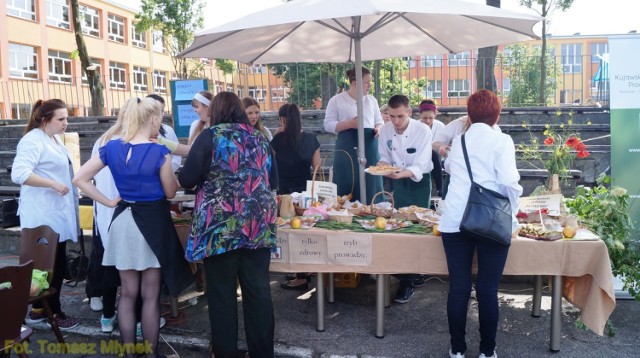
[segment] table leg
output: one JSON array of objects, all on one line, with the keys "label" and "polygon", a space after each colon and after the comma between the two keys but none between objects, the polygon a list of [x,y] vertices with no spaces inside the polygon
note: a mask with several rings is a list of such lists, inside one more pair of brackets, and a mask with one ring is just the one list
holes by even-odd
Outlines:
[{"label": "table leg", "polygon": [[328,274],[328,281],[329,279],[328,286],[328,302],[330,303],[334,303],[335,301],[335,286],[334,273],[332,272]]},{"label": "table leg", "polygon": [[384,279],[384,305],[386,308],[390,307],[391,303],[390,288],[390,275],[386,274],[388,275],[383,275]]},{"label": "table leg", "polygon": [[178,317],[179,313],[179,298],[177,297],[171,296],[170,299],[170,304],[171,318],[174,318]]},{"label": "table leg", "polygon": [[317,276],[317,284],[316,288],[317,302],[317,324],[316,329],[318,332],[322,332],[325,330],[324,313],[325,306],[324,305],[324,278],[322,273],[318,271]]},{"label": "table leg", "polygon": [[378,274],[376,282],[376,329],[375,336],[378,338],[384,338],[384,323],[385,293],[385,276],[388,275]]},{"label": "table leg", "polygon": [[550,350],[557,353],[560,349],[561,331],[561,313],[562,309],[561,305],[562,297],[562,275],[553,276],[552,291],[551,314],[550,344]]},{"label": "table leg", "polygon": [[536,275],[535,278],[534,288],[533,295],[533,300],[532,311],[531,315],[534,317],[540,317],[541,302],[542,290],[542,276],[540,275]]}]

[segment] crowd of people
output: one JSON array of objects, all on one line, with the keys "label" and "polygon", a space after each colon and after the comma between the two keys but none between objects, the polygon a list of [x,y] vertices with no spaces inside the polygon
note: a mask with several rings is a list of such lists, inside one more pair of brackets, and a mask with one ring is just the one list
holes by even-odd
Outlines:
[{"label": "crowd of people", "polygon": [[[70,157],[59,136],[65,132],[69,120],[65,102],[55,99],[36,102],[24,136],[18,144],[11,179],[21,186],[20,215],[22,228],[49,225],[61,235],[52,285],[59,292],[49,300],[60,330],[75,328],[78,320],[63,313],[59,298],[65,266],[66,242],[79,238],[78,191],[94,200],[94,234],[86,293],[92,310],[102,311],[100,323],[103,332],[112,332],[117,324],[130,357],[139,335],[154,349],[147,357],[156,357],[162,319],[159,305],[162,288],[175,297],[194,284],[194,276],[187,262],[201,262],[204,268],[211,334],[211,349],[215,357],[236,357],[238,353],[238,319],[236,290],[241,289],[248,353],[251,357],[274,357],[274,318],[269,281],[270,252],[276,241],[277,195],[304,191],[313,171],[321,166],[320,144],[315,134],[304,131],[298,106],[287,103],[279,109],[279,127],[274,136],[262,123],[259,103],[250,98],[241,99],[231,92],[212,93],[205,91],[194,94],[192,105],[199,118],[191,124],[187,145],[180,144],[172,128],[162,123],[164,102],[161,96],[128,99],[120,110],[116,123],[95,142],[91,157],[74,175]],[[437,119],[437,104],[428,98],[420,103],[417,120],[406,95],[394,95],[381,107],[369,92],[371,73],[364,67],[361,85],[357,83],[354,68],[346,73],[351,88],[329,99],[323,126],[327,132],[337,134],[335,150],[350,153],[333,158],[338,195],[353,194],[352,199],[368,203],[384,188],[393,193],[395,206],[431,207],[432,188],[448,202],[440,226],[450,277],[447,311],[451,341],[450,358],[464,357],[466,349],[465,332],[468,302],[472,286],[471,266],[475,252],[478,258],[476,293],[480,312],[481,357],[497,357],[495,345],[498,317],[497,289],[509,247],[497,247],[460,232],[459,227],[471,184],[460,144],[460,134],[465,133],[475,182],[508,196],[515,214],[522,191],[516,166],[514,142],[497,127],[501,107],[497,95],[482,89],[468,99],[468,115],[446,125]],[[400,169],[383,177],[366,175],[366,198],[359,198],[359,177],[352,175],[351,166],[357,166],[357,86],[362,86],[366,165],[390,165]],[[180,187],[196,191],[191,227],[184,249],[172,224],[169,201]],[[396,275],[400,283],[394,301],[405,304],[426,279],[421,274]],[[308,289],[312,277],[307,273],[296,273],[280,286],[286,289]],[[42,307],[33,305],[26,323],[36,323],[46,320]]]}]

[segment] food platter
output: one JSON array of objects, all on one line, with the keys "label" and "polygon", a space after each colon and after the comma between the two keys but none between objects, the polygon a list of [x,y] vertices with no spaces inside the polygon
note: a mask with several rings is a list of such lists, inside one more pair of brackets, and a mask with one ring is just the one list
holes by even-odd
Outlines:
[{"label": "food platter", "polygon": [[365,169],[364,171],[369,174],[374,175],[382,176],[390,174],[401,171],[402,169],[394,166],[388,165],[382,165],[378,166],[371,166]]},{"label": "food platter", "polygon": [[386,222],[385,230],[377,229],[375,225],[375,219],[370,220],[362,219],[355,220],[365,229],[369,230],[378,231],[390,231],[408,227],[414,224],[410,221],[405,221],[393,219],[387,219]]},{"label": "food platter", "polygon": [[[301,221],[301,225],[299,229],[311,229],[318,222],[321,217],[319,216],[302,216],[298,217]],[[291,228],[291,221],[295,218],[287,218],[277,217],[276,220],[276,226],[284,228]]]},{"label": "food platter", "polygon": [[432,224],[430,225],[439,224],[441,217],[441,216],[435,212],[436,211],[429,209],[427,209],[423,211],[416,211],[415,214],[419,221],[423,222],[427,224]]}]

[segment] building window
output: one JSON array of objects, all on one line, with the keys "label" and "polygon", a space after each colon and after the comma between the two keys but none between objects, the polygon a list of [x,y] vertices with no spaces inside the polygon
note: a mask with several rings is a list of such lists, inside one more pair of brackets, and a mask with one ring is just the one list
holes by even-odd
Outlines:
[{"label": "building window", "polygon": [[70,29],[69,14],[69,4],[68,0],[47,0],[46,3],[47,21],[47,25],[49,25],[66,29]]},{"label": "building window", "polygon": [[402,59],[407,62],[408,67],[411,68],[415,68],[416,66],[416,62],[414,57],[403,57]]},{"label": "building window", "polygon": [[448,98],[464,97],[468,97],[470,94],[470,81],[463,79],[458,79],[454,80],[448,80]]},{"label": "building window", "polygon": [[601,59],[597,56],[599,55],[608,54],[608,43],[594,43],[590,45],[590,49],[591,61],[593,63],[600,63]]},{"label": "building window", "polygon": [[167,92],[167,81],[166,72],[157,70],[153,70],[153,79],[154,91],[158,93],[166,94]]},{"label": "building window", "polygon": [[436,55],[433,55],[421,56],[421,59],[420,66],[424,68],[431,67],[442,67],[442,64],[443,56],[440,54]]},{"label": "building window", "polygon": [[207,58],[200,58],[201,63],[208,66],[211,65],[211,60]]},{"label": "building window", "polygon": [[509,78],[506,78],[502,79],[502,95],[504,96],[509,95],[511,88],[510,80]]},{"label": "building window", "polygon": [[423,96],[427,98],[442,98],[442,80],[430,80],[432,81],[428,81],[428,84],[424,92],[423,91]]},{"label": "building window", "polygon": [[233,85],[229,84],[227,84],[226,87],[225,91],[228,92],[234,93],[232,92],[234,92],[234,88]]},{"label": "building window", "polygon": [[116,62],[109,61],[110,87],[116,89],[127,89],[126,82],[126,74],[125,70],[126,68],[125,64]]},{"label": "building window", "polygon": [[267,73],[267,68],[265,65],[261,65],[257,64],[259,65],[255,65],[248,67],[248,72],[252,74],[263,74]]},{"label": "building window", "polygon": [[72,83],[71,63],[70,54],[64,52],[49,50],[48,54],[49,74],[49,81]]},{"label": "building window", "polygon": [[9,43],[9,57],[10,77],[36,79],[38,78],[38,56],[36,48],[29,46]]},{"label": "building window", "polygon": [[137,32],[134,25],[133,27],[132,25],[132,44],[133,46],[145,49],[147,48],[147,44],[146,31]]},{"label": "building window", "polygon": [[144,91],[144,92],[148,91],[148,72],[147,68],[138,66],[133,66],[133,87],[134,91]]},{"label": "building window", "polygon": [[165,39],[163,33],[160,31],[154,31],[152,35],[153,39],[153,51],[161,53],[165,53]]},{"label": "building window", "polygon": [[582,91],[580,90],[561,90],[560,93],[560,103],[563,104],[580,104],[581,102],[582,95]]},{"label": "building window", "polygon": [[265,89],[262,87],[249,86],[248,91],[248,96],[255,99],[259,102],[264,102],[266,93]]},{"label": "building window", "polygon": [[470,51],[464,51],[466,52],[456,53],[458,54],[449,55],[448,60],[449,58],[449,66],[453,67],[456,66],[462,67],[465,66],[469,66],[470,62]]},{"label": "building window", "polygon": [[125,43],[125,18],[116,15],[110,14],[108,16],[108,36],[109,40],[121,43]]},{"label": "building window", "polygon": [[563,73],[582,73],[582,44],[563,44],[561,47],[562,57]]},{"label": "building window", "polygon": [[35,0],[7,0],[7,14],[11,16],[19,17],[25,19],[35,21],[36,19],[36,15]]},{"label": "building window", "polygon": [[237,95],[239,98],[243,98],[244,96],[244,87],[238,86],[237,89]]},{"label": "building window", "polygon": [[287,87],[280,86],[278,87],[271,87],[271,101],[274,102],[285,102],[286,100],[290,95],[290,89]]},{"label": "building window", "polygon": [[29,119],[31,114],[32,106],[31,104],[23,103],[12,103],[11,106],[11,118],[16,119]]},{"label": "building window", "polygon": [[[98,76],[98,80],[101,81],[102,71],[101,63],[102,61],[98,59],[92,58],[91,59],[92,64],[95,66],[96,75]],[[83,72],[82,70],[82,81],[83,85],[89,85],[88,80],[84,70]]]},{"label": "building window", "polygon": [[496,66],[500,66],[514,65],[513,50],[512,48],[504,48],[501,55],[500,56],[500,61],[496,61]]},{"label": "building window", "polygon": [[83,34],[89,35],[91,36],[100,37],[100,17],[98,9],[83,5],[79,5],[79,9],[81,16],[83,20],[82,28]]},{"label": "building window", "polygon": [[222,92],[223,90],[223,83],[218,81],[215,81],[214,85],[215,89],[214,90],[214,94],[217,94]]}]

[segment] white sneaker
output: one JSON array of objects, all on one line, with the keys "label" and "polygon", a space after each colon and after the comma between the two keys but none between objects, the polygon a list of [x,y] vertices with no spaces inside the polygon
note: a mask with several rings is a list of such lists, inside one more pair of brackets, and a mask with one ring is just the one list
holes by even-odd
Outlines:
[{"label": "white sneaker", "polygon": [[494,351],[493,355],[488,357],[483,353],[482,352],[479,356],[479,358],[497,358],[498,356],[495,350]]},{"label": "white sneaker", "polygon": [[451,348],[449,351],[449,357],[452,358],[463,358],[465,357],[464,354],[463,354],[459,352],[455,354],[451,351]]},{"label": "white sneaker", "polygon": [[103,314],[101,320],[101,328],[102,332],[108,333],[112,333],[114,330],[115,326],[117,322],[117,314],[114,314],[114,316],[110,318],[105,318]]},{"label": "white sneaker", "polygon": [[[137,322],[136,327],[136,334],[138,337],[142,337],[142,333],[141,322]],[[166,319],[165,318],[161,316],[160,319],[160,323],[159,328],[163,328],[164,327],[166,323]]]},{"label": "white sneaker", "polygon": [[102,299],[101,297],[91,297],[90,300],[90,309],[95,312],[98,312],[103,310],[103,306]]}]

